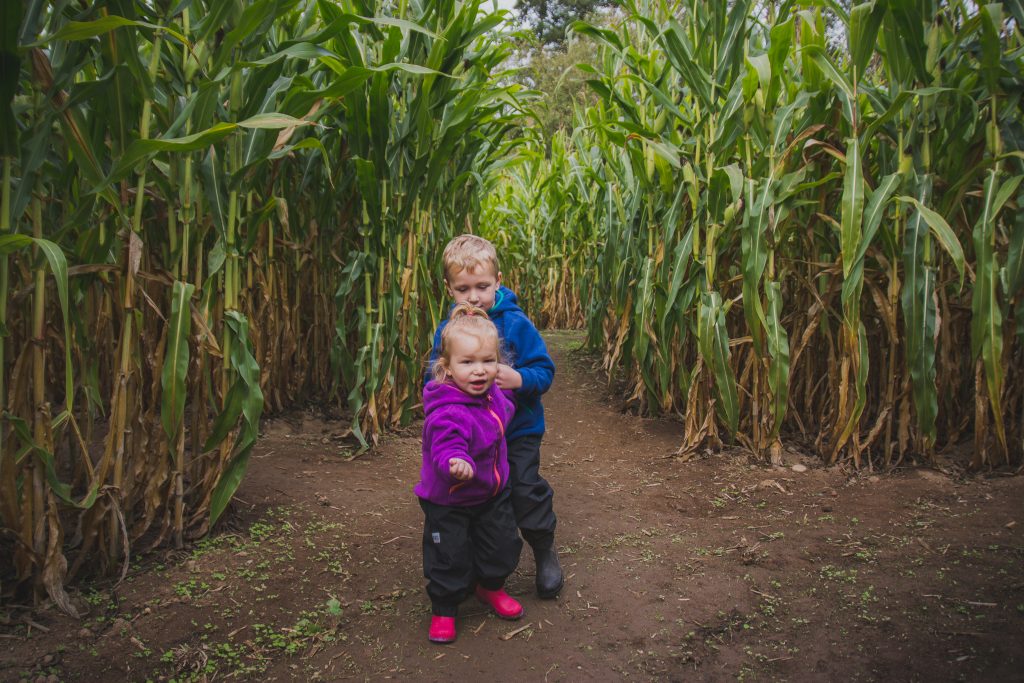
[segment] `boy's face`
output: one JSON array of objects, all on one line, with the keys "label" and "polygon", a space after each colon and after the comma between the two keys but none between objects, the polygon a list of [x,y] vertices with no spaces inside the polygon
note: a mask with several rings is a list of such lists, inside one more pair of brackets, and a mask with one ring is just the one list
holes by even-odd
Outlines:
[{"label": "boy's face", "polygon": [[447,371],[455,385],[464,392],[472,396],[480,396],[485,395],[496,377],[498,369],[498,355],[493,343],[487,344],[475,336],[467,334],[455,335],[451,340],[450,353]]},{"label": "boy's face", "polygon": [[500,285],[501,275],[486,267],[471,269],[465,269],[450,275],[446,280],[447,289],[457,304],[468,303],[487,311],[494,305],[497,291]]}]

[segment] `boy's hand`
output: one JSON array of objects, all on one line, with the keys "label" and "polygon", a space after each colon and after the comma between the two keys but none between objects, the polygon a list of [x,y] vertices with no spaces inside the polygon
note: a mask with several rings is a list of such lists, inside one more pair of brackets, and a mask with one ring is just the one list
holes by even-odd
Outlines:
[{"label": "boy's hand", "polygon": [[465,481],[471,479],[473,475],[473,470],[470,464],[464,460],[459,458],[451,458],[449,461],[449,470],[451,476],[460,481]]},{"label": "boy's hand", "polygon": [[498,372],[496,378],[496,383],[500,389],[514,390],[520,388],[523,383],[521,374],[510,366],[498,363]]}]

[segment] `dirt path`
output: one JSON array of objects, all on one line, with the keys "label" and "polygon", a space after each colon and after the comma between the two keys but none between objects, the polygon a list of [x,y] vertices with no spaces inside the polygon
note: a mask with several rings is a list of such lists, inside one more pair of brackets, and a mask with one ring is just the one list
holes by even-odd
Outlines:
[{"label": "dirt path", "polygon": [[1024,479],[999,477],[958,480],[932,470],[911,470],[878,477],[823,468],[787,453],[787,465],[807,464],[807,471],[753,467],[737,454],[711,455],[686,465],[673,460],[679,425],[621,415],[606,403],[603,389],[582,359],[566,352],[578,337],[560,332],[549,337],[560,372],[545,402],[549,427],[543,451],[543,470],[556,491],[560,547],[568,581],[558,601],[540,601],[532,593],[532,559],[528,550],[508,589],[523,600],[527,613],[518,624],[495,620],[473,601],[462,605],[457,643],[438,647],[425,640],[429,612],[420,566],[421,513],[411,492],[419,467],[419,424],[386,439],[373,455],[342,462],[338,425],[301,417],[268,422],[226,529],[190,551],[145,558],[115,591],[106,584],[77,597],[88,616],[80,623],[47,611],[30,615],[16,608],[0,613],[0,681],[255,680],[684,680],[1024,680],[1024,542]]}]

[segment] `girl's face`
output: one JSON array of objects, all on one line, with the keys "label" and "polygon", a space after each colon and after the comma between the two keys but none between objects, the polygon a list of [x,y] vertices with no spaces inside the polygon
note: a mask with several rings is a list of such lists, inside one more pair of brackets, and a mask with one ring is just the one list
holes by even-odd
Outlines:
[{"label": "girl's face", "polygon": [[450,294],[457,304],[468,303],[487,311],[494,305],[497,291],[500,285],[501,275],[486,267],[475,269],[464,269],[451,276],[446,282]]},{"label": "girl's face", "polygon": [[496,346],[488,340],[484,340],[470,334],[459,334],[450,338],[450,353],[447,366],[447,372],[456,386],[470,396],[482,396],[488,391],[498,372],[498,355]]}]

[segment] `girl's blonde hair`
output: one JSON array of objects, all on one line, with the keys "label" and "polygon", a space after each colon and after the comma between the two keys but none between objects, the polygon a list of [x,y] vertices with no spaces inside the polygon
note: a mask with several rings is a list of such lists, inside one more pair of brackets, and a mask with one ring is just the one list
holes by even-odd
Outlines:
[{"label": "girl's blonde hair", "polygon": [[480,308],[467,303],[462,303],[455,306],[450,314],[448,323],[442,330],[438,355],[432,368],[432,378],[438,382],[443,382],[450,364],[451,348],[451,339],[457,335],[470,335],[476,338],[482,343],[492,343],[500,363],[502,359],[500,339],[497,329],[484,310]]}]

